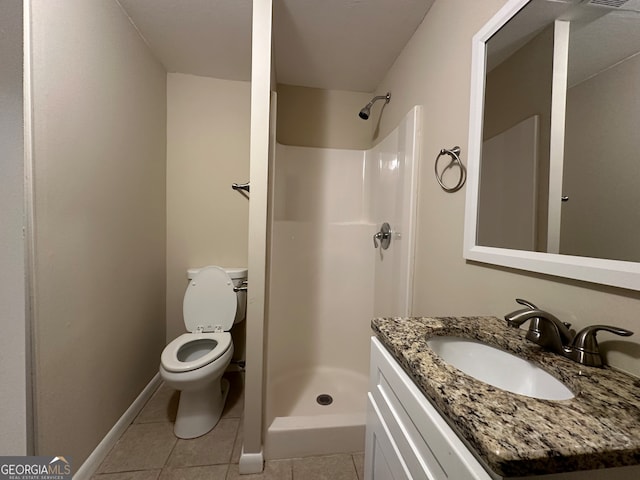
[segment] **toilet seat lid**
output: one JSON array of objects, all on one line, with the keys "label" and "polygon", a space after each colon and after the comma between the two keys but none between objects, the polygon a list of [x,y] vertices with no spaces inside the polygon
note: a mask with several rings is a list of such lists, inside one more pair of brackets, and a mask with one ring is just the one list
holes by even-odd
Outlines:
[{"label": "toilet seat lid", "polygon": [[220,331],[228,331],[232,326],[235,318],[237,307],[237,295],[233,289],[234,285],[227,273],[221,267],[210,266],[202,269],[190,280],[184,297],[183,308],[184,323],[189,332],[195,332],[200,329],[205,332]]}]

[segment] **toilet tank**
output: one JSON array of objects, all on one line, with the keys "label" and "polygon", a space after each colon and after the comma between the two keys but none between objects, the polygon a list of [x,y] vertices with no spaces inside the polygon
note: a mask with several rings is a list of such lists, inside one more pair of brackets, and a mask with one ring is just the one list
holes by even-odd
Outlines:
[{"label": "toilet tank", "polygon": [[[232,281],[235,287],[242,286],[242,283],[247,280],[248,272],[247,268],[243,267],[221,267],[228,275]],[[237,292],[238,304],[234,323],[238,323],[244,320],[246,315],[246,305],[247,295],[246,291]],[[189,268],[187,271],[187,276],[188,280],[192,280],[195,275],[204,267],[198,268]]]}]

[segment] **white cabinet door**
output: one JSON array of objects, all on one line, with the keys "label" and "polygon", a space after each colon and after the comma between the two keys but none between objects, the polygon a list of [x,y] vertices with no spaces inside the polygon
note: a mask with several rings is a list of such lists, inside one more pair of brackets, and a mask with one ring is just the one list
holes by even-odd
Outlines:
[{"label": "white cabinet door", "polygon": [[[378,340],[374,336],[371,346],[371,366],[369,388],[369,407],[367,419],[367,438],[365,448],[365,464],[370,468],[370,476],[364,476],[368,480],[383,478],[408,478],[414,480],[492,480],[488,474],[422,393]],[[390,477],[378,477],[377,464],[374,457],[377,445],[382,450],[394,476]],[[378,441],[378,437],[372,437],[377,425],[381,425],[388,441]],[[399,466],[391,464],[393,458]]]},{"label": "white cabinet door", "polygon": [[407,468],[403,461],[386,425],[380,414],[375,402],[369,393],[368,404],[366,433],[365,454],[365,480],[411,480],[412,478],[408,473]]}]

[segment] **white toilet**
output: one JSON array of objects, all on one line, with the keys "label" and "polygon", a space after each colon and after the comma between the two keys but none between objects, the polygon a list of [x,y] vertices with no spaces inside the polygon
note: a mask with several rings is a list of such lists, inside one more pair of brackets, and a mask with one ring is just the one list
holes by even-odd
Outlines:
[{"label": "white toilet", "polygon": [[241,287],[247,278],[247,268],[223,268],[215,266],[208,266],[200,269],[188,269],[189,284],[183,300],[183,314],[185,326],[190,333],[186,333],[175,339],[166,346],[161,356],[160,374],[167,385],[181,391],[174,432],[177,437],[188,439],[203,435],[212,429],[220,418],[228,392],[228,382],[221,378],[231,360],[234,351],[230,331],[233,324],[244,320],[246,311],[246,291],[234,291],[234,287]]}]

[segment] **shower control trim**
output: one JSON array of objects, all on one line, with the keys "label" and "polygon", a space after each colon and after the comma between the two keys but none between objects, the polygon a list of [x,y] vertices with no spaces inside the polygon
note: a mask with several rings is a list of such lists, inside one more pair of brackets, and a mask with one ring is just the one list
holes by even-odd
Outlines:
[{"label": "shower control trim", "polygon": [[384,222],[381,227],[380,231],[373,235],[374,249],[379,247],[384,250],[388,249],[391,241],[392,233],[389,223]]}]

